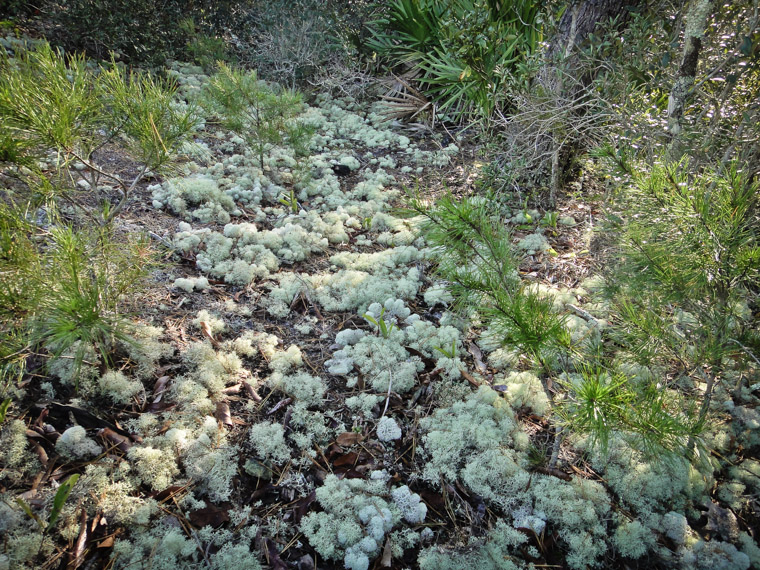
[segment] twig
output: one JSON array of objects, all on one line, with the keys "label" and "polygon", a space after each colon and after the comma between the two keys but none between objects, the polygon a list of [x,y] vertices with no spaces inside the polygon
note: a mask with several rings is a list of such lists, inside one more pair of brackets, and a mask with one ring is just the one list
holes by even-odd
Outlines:
[{"label": "twig", "polygon": [[388,369],[389,377],[389,382],[386,400],[385,403],[384,409],[381,415],[381,418],[385,416],[386,413],[389,406],[389,401],[391,393],[392,387],[393,378],[392,377],[392,372],[389,367]]}]

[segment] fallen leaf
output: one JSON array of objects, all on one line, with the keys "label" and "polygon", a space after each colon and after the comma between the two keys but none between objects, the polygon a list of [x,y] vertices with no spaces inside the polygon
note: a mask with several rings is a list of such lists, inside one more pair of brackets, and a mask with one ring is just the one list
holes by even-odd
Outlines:
[{"label": "fallen leaf", "polygon": [[262,398],[257,392],[253,386],[246,381],[241,382],[243,389],[247,396],[257,402],[261,402]]},{"label": "fallen leaf", "polygon": [[219,421],[224,425],[230,426],[234,424],[233,420],[231,416],[229,405],[225,402],[217,402],[215,417]]},{"label": "fallen leaf", "polygon": [[292,402],[292,398],[285,398],[277,403],[272,409],[267,412],[267,415],[271,415],[277,412],[278,410]]},{"label": "fallen leaf", "polygon": [[75,549],[71,556],[70,562],[67,566],[67,569],[76,570],[84,561],[85,547],[88,535],[87,528],[87,514],[85,509],[83,509],[81,515],[80,526],[81,530],[75,545]]},{"label": "fallen leaf", "polygon": [[464,370],[461,370],[461,373],[464,378],[470,382],[473,386],[478,387],[480,386],[480,384],[474,376],[473,376],[468,372]]},{"label": "fallen leaf", "polygon": [[350,452],[343,455],[334,460],[333,463],[334,467],[353,466],[356,462],[358,460],[359,454],[355,452]]},{"label": "fallen leaf", "polygon": [[209,323],[205,321],[200,321],[200,326],[202,334],[205,336],[211,341],[212,345],[216,348],[219,344],[213,336]]},{"label": "fallen leaf", "polygon": [[382,556],[380,562],[380,566],[389,568],[392,567],[392,551],[391,540],[389,536],[385,543]]},{"label": "fallen leaf", "polygon": [[476,367],[481,374],[485,375],[487,372],[487,368],[483,360],[483,355],[481,349],[473,342],[468,343],[468,351],[472,356]]},{"label": "fallen leaf", "polygon": [[109,428],[104,428],[99,431],[98,434],[120,450],[124,452],[128,452],[132,445],[130,439],[117,433]]},{"label": "fallen leaf", "polygon": [[294,523],[299,524],[301,520],[307,513],[312,503],[316,502],[316,492],[312,491],[308,496],[301,499],[297,501],[294,510]]},{"label": "fallen leaf", "polygon": [[198,528],[202,528],[206,526],[210,526],[216,528],[229,521],[228,508],[221,508],[206,501],[206,507],[191,512],[188,517],[191,523]]},{"label": "fallen leaf", "polygon": [[275,542],[269,538],[264,538],[263,540],[266,550],[270,570],[288,570],[288,566],[281,558]]},{"label": "fallen leaf", "polygon": [[349,447],[360,442],[364,439],[361,433],[353,432],[345,432],[337,435],[336,441],[339,445],[345,447]]}]

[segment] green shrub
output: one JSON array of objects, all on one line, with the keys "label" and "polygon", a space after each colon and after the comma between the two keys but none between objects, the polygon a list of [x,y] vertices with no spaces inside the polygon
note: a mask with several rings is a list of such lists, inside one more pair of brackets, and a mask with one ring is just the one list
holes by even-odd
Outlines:
[{"label": "green shrub", "polygon": [[[650,172],[634,176],[625,204],[627,208],[625,220],[617,219],[622,231],[622,252],[610,280],[621,323],[617,339],[645,362],[678,363],[678,371],[705,387],[696,427],[704,427],[714,388],[724,378],[728,363],[741,370],[757,360],[757,322],[746,302],[756,296],[760,267],[760,213],[757,182],[751,174],[735,163],[694,175],[689,175],[687,163],[656,166]],[[628,171],[636,172],[629,164]]]},{"label": "green shrub", "polygon": [[49,35],[51,42],[69,51],[82,51],[97,59],[107,59],[112,51],[120,58],[131,64],[154,66],[161,66],[169,59],[183,57],[187,48],[187,37],[181,23],[189,17],[195,21],[201,35],[217,38],[227,26],[233,28],[242,23],[237,13],[240,3],[233,0],[221,0],[211,3],[192,0],[168,0],[160,2],[145,0],[70,0],[63,2],[56,0],[42,0],[40,18],[45,27],[54,31]]},{"label": "green shrub", "polygon": [[487,118],[491,116],[506,81],[538,46],[541,36],[538,3],[524,1],[498,2],[491,0],[456,0],[452,2],[437,0],[394,0],[384,16],[368,24],[373,37],[368,42],[368,47],[390,63],[393,68],[412,66],[415,71],[414,76],[428,94],[438,102],[438,112],[451,116],[473,115]]},{"label": "green shrub", "polygon": [[[299,128],[292,120],[302,108],[302,98],[298,93],[286,90],[279,90],[258,79],[256,71],[247,72],[229,66],[220,61],[218,71],[203,88],[202,104],[225,127],[239,134],[258,155],[260,168],[264,169],[264,152],[269,145],[283,142],[290,134],[292,139],[310,135],[310,131]],[[290,140],[296,146],[301,142]]]},{"label": "green shrub", "polygon": [[[65,56],[45,44],[32,51],[19,51],[14,59],[0,58],[0,144],[0,159],[28,168],[19,172],[30,187],[62,196],[101,225],[108,225],[125,205],[139,182],[143,180],[149,171],[156,173],[167,167],[196,126],[198,119],[192,107],[179,105],[174,98],[175,86],[163,84],[147,74],[129,73],[121,66],[114,64],[93,69],[81,55]],[[98,152],[104,145],[122,142],[125,151],[138,163],[138,175],[126,180],[98,162]],[[79,199],[82,187],[95,196],[99,208],[93,208],[89,199]],[[53,175],[42,173],[37,161],[49,161],[53,155],[52,164],[45,164]]]}]

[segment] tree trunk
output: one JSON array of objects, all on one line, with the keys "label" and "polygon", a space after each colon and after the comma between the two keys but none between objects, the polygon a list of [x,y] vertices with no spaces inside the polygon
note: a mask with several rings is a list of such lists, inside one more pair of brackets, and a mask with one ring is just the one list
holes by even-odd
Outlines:
[{"label": "tree trunk", "polygon": [[637,9],[645,4],[644,0],[575,0],[565,11],[559,23],[557,32],[552,41],[548,53],[551,58],[565,58],[569,56],[576,45],[582,44],[595,29],[598,23],[609,21],[617,18],[620,25],[624,25],[632,9]]},{"label": "tree trunk", "polygon": [[702,41],[707,21],[712,12],[713,0],[694,0],[690,7],[686,17],[683,54],[677,77],[674,83],[670,94],[668,106],[668,129],[671,135],[671,140],[667,152],[668,161],[678,161],[684,155],[684,146],[681,134],[683,129],[682,121],[685,108],[695,79],[699,57],[702,46]]},{"label": "tree trunk", "polygon": [[[583,90],[594,80],[589,74],[578,70],[577,58],[573,53],[575,48],[584,44],[588,37],[600,23],[616,20],[619,27],[624,26],[632,9],[636,9],[645,4],[645,0],[574,0],[565,11],[559,23],[557,32],[553,38],[546,55],[548,63],[537,79],[545,91],[557,94],[556,101],[580,101]],[[573,158],[581,141],[568,140],[562,133],[552,132],[551,152],[550,205],[554,205],[569,166],[573,163]],[[573,78],[570,85],[566,85],[562,74]],[[573,111],[582,114],[584,109],[580,108]],[[559,68],[564,69],[564,73],[556,73]]]}]

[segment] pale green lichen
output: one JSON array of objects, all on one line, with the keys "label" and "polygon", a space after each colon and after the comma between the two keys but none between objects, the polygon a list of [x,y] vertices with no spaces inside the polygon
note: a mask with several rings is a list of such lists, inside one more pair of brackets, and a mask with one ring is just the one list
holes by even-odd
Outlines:
[{"label": "pale green lichen", "polygon": [[142,392],[144,388],[141,382],[129,378],[123,373],[119,371],[109,371],[99,378],[98,383],[101,393],[117,404],[127,404],[131,402],[133,398]]},{"label": "pale green lichen", "polygon": [[68,459],[76,461],[78,460],[89,459],[100,454],[103,450],[95,441],[87,437],[85,428],[78,426],[72,426],[63,432],[56,442],[56,451]]},{"label": "pale green lichen", "polygon": [[280,390],[298,402],[302,403],[308,407],[319,406],[322,402],[327,389],[327,384],[321,378],[313,376],[305,372],[299,372],[299,373],[284,375],[280,373],[276,373],[270,376],[268,380],[268,385],[274,389]]},{"label": "pale green lichen", "polygon": [[373,472],[369,480],[353,479],[339,479],[333,475],[328,475],[323,486],[317,489],[316,496],[324,511],[310,513],[302,520],[301,529],[317,552],[324,557],[333,560],[342,558],[346,569],[366,570],[371,560],[378,555],[385,537],[404,517],[418,523],[424,521],[426,509],[419,496],[410,492],[407,486],[403,486],[391,491],[392,503],[385,499],[388,495],[387,483],[389,476],[384,472]]},{"label": "pale green lichen", "polygon": [[402,434],[401,429],[393,418],[384,415],[379,421],[376,430],[377,436],[380,441],[388,442],[400,439]]},{"label": "pale green lichen", "polygon": [[7,480],[14,482],[21,480],[27,474],[35,471],[40,467],[37,458],[30,452],[26,434],[26,424],[18,419],[13,419],[0,426],[0,462],[4,467],[0,472],[0,480]]}]

